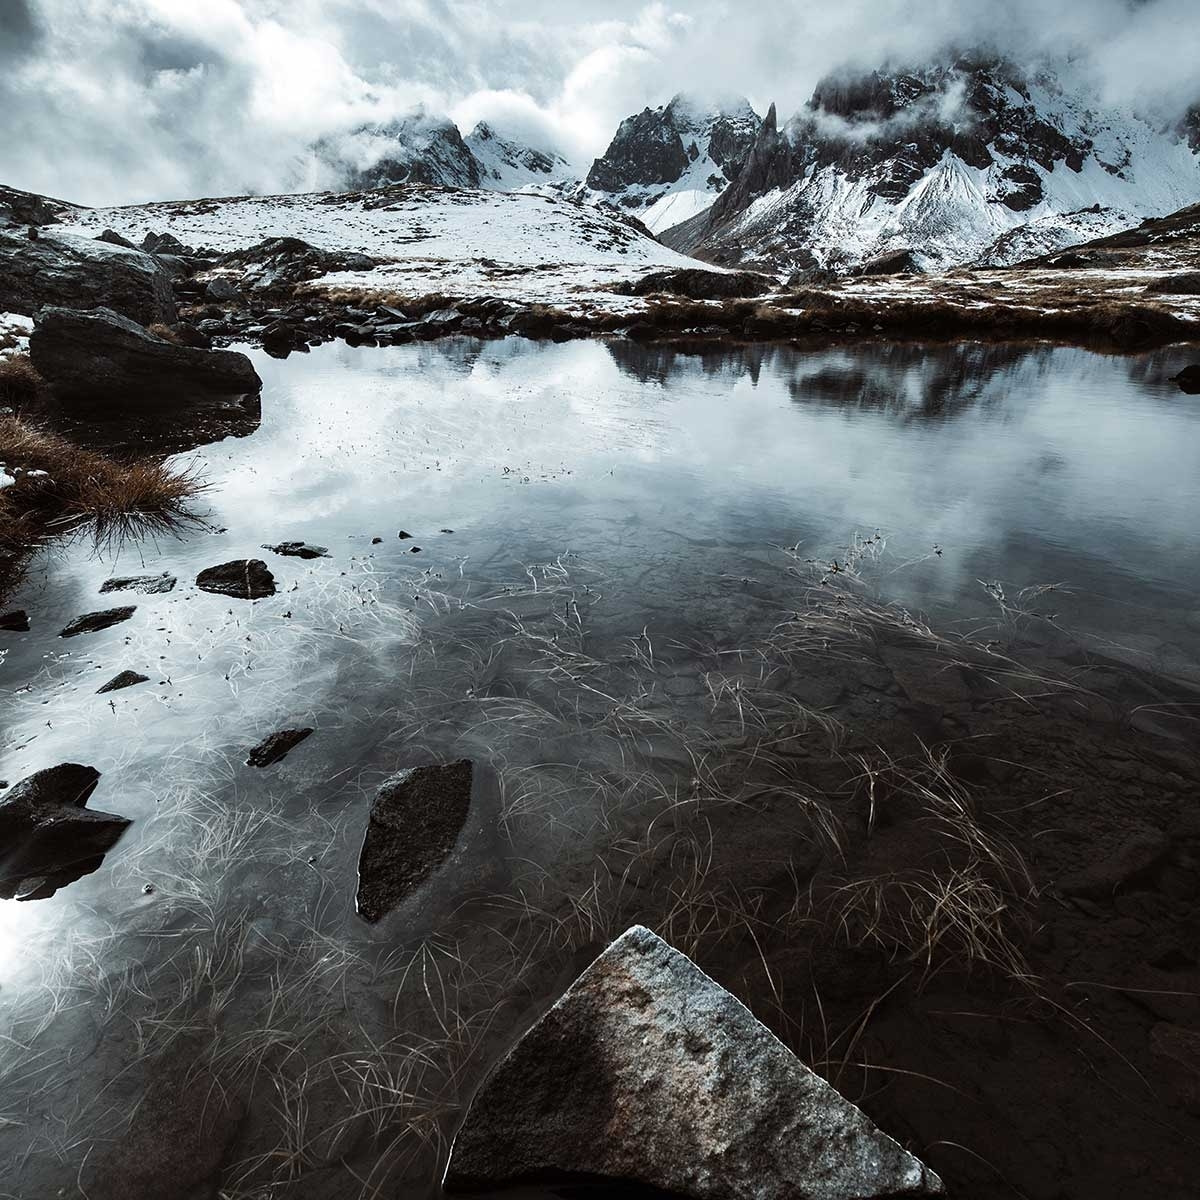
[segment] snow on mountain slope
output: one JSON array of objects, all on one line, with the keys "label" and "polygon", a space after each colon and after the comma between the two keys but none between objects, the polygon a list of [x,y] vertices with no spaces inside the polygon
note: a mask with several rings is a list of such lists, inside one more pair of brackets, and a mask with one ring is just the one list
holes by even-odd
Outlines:
[{"label": "snow on mountain slope", "polygon": [[593,307],[628,308],[631,302],[607,290],[614,284],[631,282],[652,271],[698,265],[650,238],[636,221],[604,209],[539,195],[412,184],[376,190],[185,201],[106,209],[74,209],[54,231],[93,237],[109,228],[138,243],[149,233],[171,233],[186,245],[213,255],[252,246],[267,238],[294,236],[322,249],[358,252],[383,261],[373,270],[336,273],[315,281],[328,287],[358,287],[415,294],[442,292],[457,296],[498,296],[570,308],[584,302]]},{"label": "snow on mountain slope", "polygon": [[405,182],[467,187],[480,187],[480,166],[453,123],[419,106],[406,114],[385,123],[360,127],[347,133],[323,138],[313,148],[314,155],[329,177],[346,189],[370,188]]},{"label": "snow on mountain slope", "polygon": [[1169,212],[1200,199],[1200,158],[1181,131],[1161,128],[1131,113],[1103,108],[1066,64],[1027,75],[1011,63],[988,56],[963,55],[938,65],[909,71],[835,75],[819,84],[807,108],[779,130],[772,107],[739,174],[708,212],[664,232],[666,243],[723,264],[767,264],[788,270],[814,267],[852,268],[884,253],[906,249],[926,270],[977,261],[997,265],[1088,238],[1148,216]]},{"label": "snow on mountain slope", "polygon": [[746,100],[739,98],[705,102],[681,94],[657,109],[648,108],[622,122],[604,156],[595,160],[584,184],[571,194],[576,198],[593,203],[610,201],[632,211],[655,233],[704,212],[735,177],[752,143],[760,121]]},{"label": "snow on mountain slope", "polygon": [[464,141],[480,166],[480,186],[507,191],[513,191],[532,185],[567,179],[571,174],[570,164],[561,156],[548,150],[540,150],[513,138],[504,137],[486,122],[479,122]]}]

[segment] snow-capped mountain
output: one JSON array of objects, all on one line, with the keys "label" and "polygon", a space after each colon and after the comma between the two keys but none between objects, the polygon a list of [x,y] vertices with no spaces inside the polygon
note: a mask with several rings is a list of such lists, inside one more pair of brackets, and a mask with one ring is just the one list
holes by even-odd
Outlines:
[{"label": "snow-capped mountain", "polygon": [[518,140],[504,137],[486,122],[480,121],[464,141],[479,166],[480,187],[510,191],[537,184],[568,179],[572,169],[566,159],[554,152],[533,147]]},{"label": "snow-capped mountain", "polygon": [[1027,72],[993,55],[953,55],[934,65],[913,69],[835,74],[820,82],[806,109],[778,128],[774,105],[760,127],[744,166],[708,211],[663,232],[667,244],[723,264],[763,264],[779,269],[852,268],[883,254],[908,251],[911,263],[925,270],[978,261],[998,266],[1134,224],[1143,217],[1168,213],[1200,199],[1200,161],[1197,122],[1170,130],[1134,114],[1103,107],[1068,63]]},{"label": "snow-capped mountain", "polygon": [[408,113],[382,124],[362,126],[340,136],[323,138],[313,149],[316,157],[332,175],[332,181],[348,190],[368,189],[406,182],[478,188],[481,184],[481,166],[462,139],[459,129],[447,118],[431,114],[421,106]]},{"label": "snow-capped mountain", "polygon": [[708,103],[681,94],[657,109],[648,108],[622,121],[605,154],[594,161],[583,186],[576,190],[574,198],[591,202],[612,201],[633,212],[655,233],[686,220],[709,208],[736,176],[754,141],[760,122],[747,100],[740,98]]}]

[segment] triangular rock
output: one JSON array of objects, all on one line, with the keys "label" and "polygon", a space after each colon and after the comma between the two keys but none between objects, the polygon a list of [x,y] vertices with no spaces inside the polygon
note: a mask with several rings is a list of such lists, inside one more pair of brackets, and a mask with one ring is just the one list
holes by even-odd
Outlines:
[{"label": "triangular rock", "polygon": [[371,924],[378,921],[421,885],[451,854],[470,813],[472,791],[473,765],[469,760],[404,769],[384,782],[373,801],[360,858],[357,906],[360,915]]},{"label": "triangular rock", "polygon": [[612,944],[491,1072],[474,1099],[453,1146],[445,1179],[445,1189],[461,1191],[587,1177],[659,1189],[698,1200],[857,1200],[943,1194],[942,1181],[799,1060],[734,997],[649,930],[637,925]]}]

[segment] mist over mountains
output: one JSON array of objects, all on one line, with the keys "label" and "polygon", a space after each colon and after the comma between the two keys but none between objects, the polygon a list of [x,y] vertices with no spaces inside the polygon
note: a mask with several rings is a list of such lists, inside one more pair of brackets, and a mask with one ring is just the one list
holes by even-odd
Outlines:
[{"label": "mist over mountains", "polygon": [[661,106],[677,93],[717,91],[745,97],[759,115],[774,101],[784,120],[805,106],[820,80],[844,64],[866,71],[891,63],[921,63],[943,46],[991,46],[1021,63],[1047,51],[1069,58],[1103,100],[1174,122],[1199,98],[1193,72],[1200,41],[1193,5],[1187,0],[1072,0],[1052,7],[1029,0],[931,0],[850,0],[837,6],[801,0],[751,12],[722,0],[672,4],[615,1],[600,15],[581,3],[482,4],[468,0],[410,0],[398,6],[371,0],[301,1],[283,6],[268,0],[216,0],[197,7],[155,0],[8,0],[0,9],[0,98],[13,131],[0,147],[0,178],[16,186],[97,205],[210,194],[303,190],[324,185],[328,164],[310,148],[357,130],[385,128],[416,108],[452,119],[465,138],[481,120],[510,140],[562,156],[581,180],[628,116]]}]

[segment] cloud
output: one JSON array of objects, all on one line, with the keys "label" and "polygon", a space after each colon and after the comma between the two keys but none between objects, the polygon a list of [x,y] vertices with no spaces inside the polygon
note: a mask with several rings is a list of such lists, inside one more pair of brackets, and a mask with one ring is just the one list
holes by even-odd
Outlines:
[{"label": "cloud", "polygon": [[1191,0],[965,0],[796,0],[759,7],[723,0],[612,0],[601,8],[581,0],[116,0],[0,0],[0,105],[6,116],[6,135],[0,144],[0,182],[84,202],[107,203],[302,186],[313,179],[308,147],[321,136],[393,117],[418,103],[452,116],[466,130],[481,118],[563,152],[581,169],[604,148],[621,118],[683,90],[745,93],[761,113],[773,99],[784,116],[801,107],[824,72],[849,61],[870,68],[886,60],[918,61],[936,47],[990,42],[1023,58],[1046,52],[1075,54],[1111,99],[1178,112],[1200,94],[1192,69],[1200,53],[1200,31]]}]

